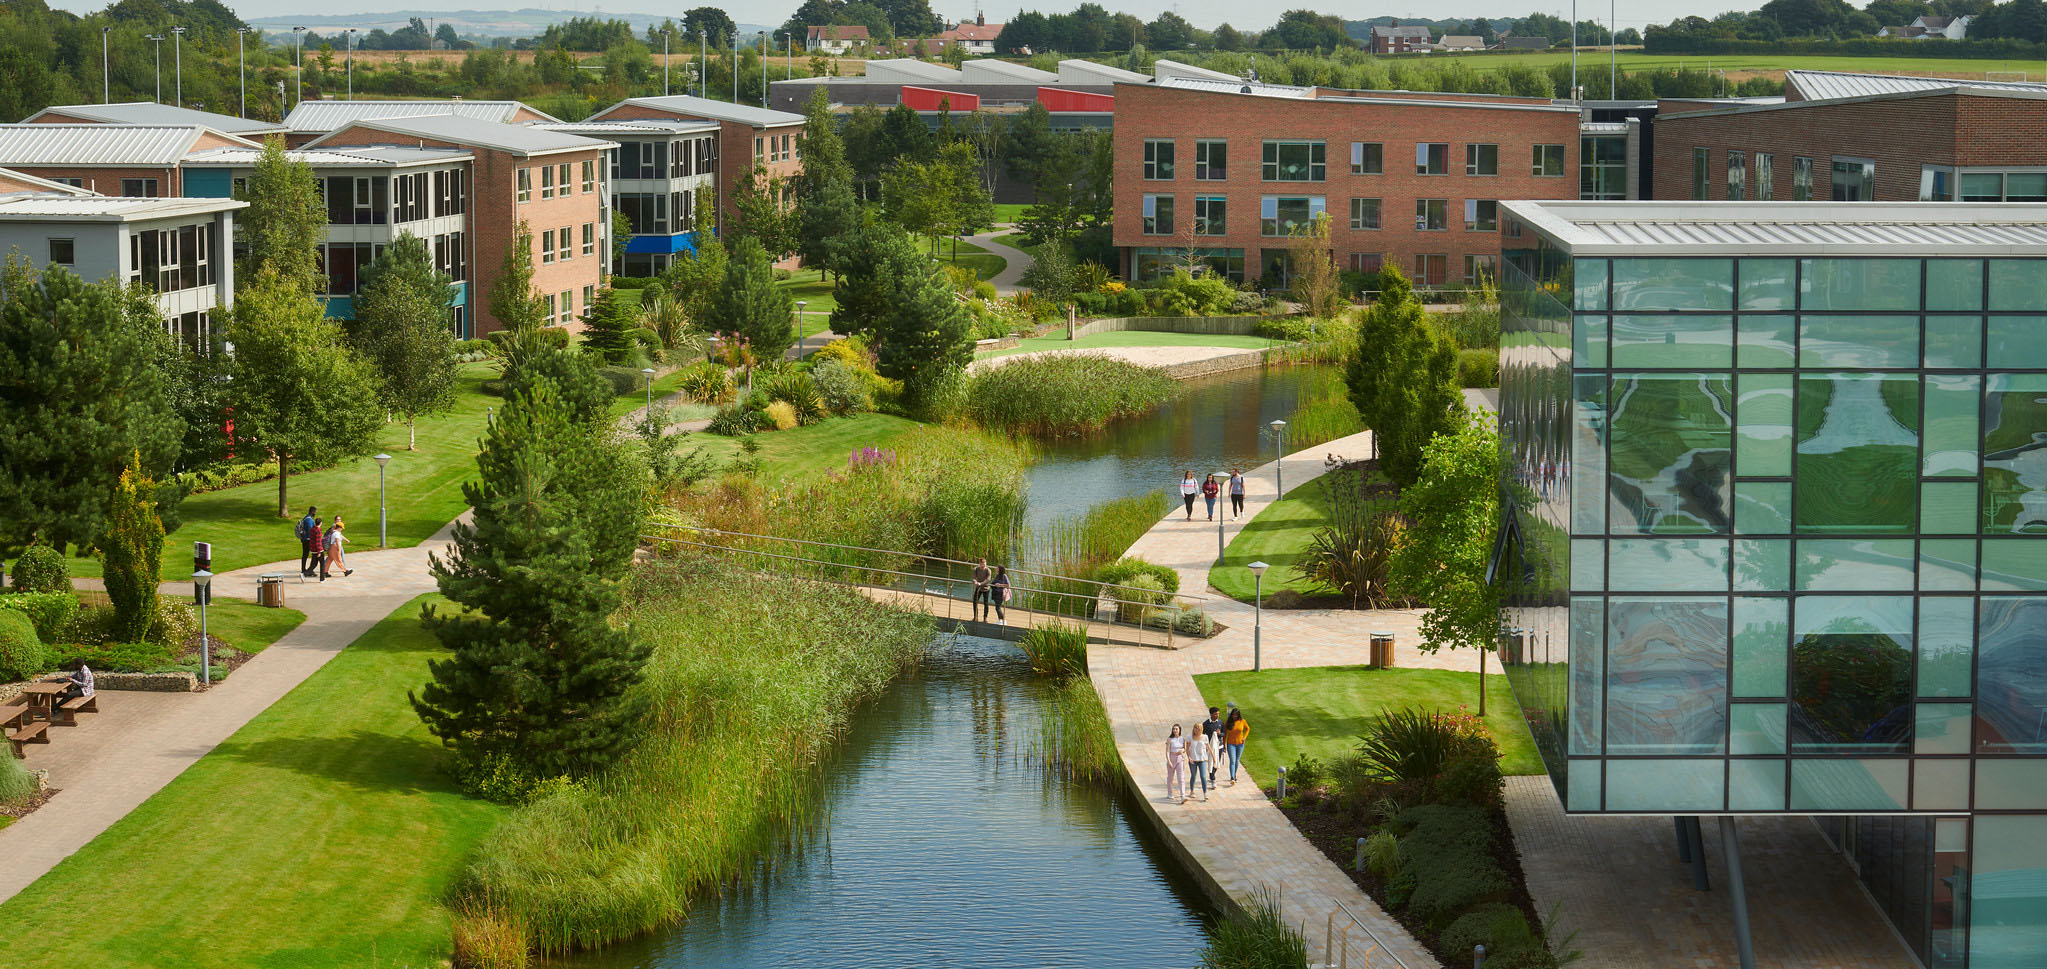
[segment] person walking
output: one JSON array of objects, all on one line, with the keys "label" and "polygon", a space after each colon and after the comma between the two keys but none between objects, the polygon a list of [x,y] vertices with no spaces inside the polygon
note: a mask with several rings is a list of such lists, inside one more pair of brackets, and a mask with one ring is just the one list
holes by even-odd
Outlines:
[{"label": "person walking", "polygon": [[1220,487],[1212,475],[1203,480],[1201,491],[1206,505],[1207,517],[1209,521],[1214,521]]},{"label": "person walking", "polygon": [[1231,504],[1231,520],[1235,520],[1243,513],[1245,494],[1245,479],[1240,469],[1234,468],[1230,472],[1228,491]]},{"label": "person walking", "polygon": [[1224,756],[1223,735],[1223,728],[1218,707],[1210,706],[1207,711],[1208,716],[1202,725],[1204,734],[1209,740],[1214,753],[1209,766],[1211,784],[1215,781]]},{"label": "person walking", "polygon": [[346,568],[344,546],[347,541],[342,520],[336,515],[325,537],[325,544],[327,559],[320,578],[324,582],[332,571],[339,571],[343,577],[352,575],[352,569]]},{"label": "person walking", "polygon": [[297,523],[296,534],[301,544],[300,572],[302,576],[309,576],[313,573],[314,557],[314,539],[319,527],[319,522],[316,516],[317,506],[309,506],[305,516]]},{"label": "person walking", "polygon": [[1211,741],[1201,725],[1197,724],[1188,745],[1188,756],[1192,782],[1188,786],[1187,793],[1191,799],[1193,782],[1198,782],[1202,790],[1201,801],[1206,802],[1210,791],[1211,775],[1209,769],[1213,752]]},{"label": "person walking", "polygon": [[1182,726],[1176,723],[1172,726],[1167,742],[1167,771],[1168,799],[1181,803],[1185,802],[1187,751],[1187,740],[1182,735]]},{"label": "person walking", "polygon": [[985,558],[981,558],[972,570],[972,599],[970,605],[970,617],[975,621],[985,621],[990,601],[990,587],[991,573]]},{"label": "person walking", "polygon": [[1185,506],[1186,520],[1191,521],[1191,515],[1195,499],[1201,489],[1191,470],[1183,471],[1183,478],[1180,484],[1180,492]]},{"label": "person walking", "polygon": [[309,547],[311,558],[310,566],[303,575],[310,577],[317,571],[324,580],[327,569],[325,550],[325,534],[323,520],[313,517],[309,533]]},{"label": "person walking", "polygon": [[998,625],[1006,626],[1006,615],[1004,611],[1004,605],[1011,591],[1011,585],[1005,566],[997,566],[991,584],[991,598]]},{"label": "person walking", "polygon": [[1231,700],[1227,703],[1228,713],[1224,724],[1223,741],[1229,757],[1230,785],[1234,786],[1236,780],[1244,746],[1250,731],[1249,722]]}]

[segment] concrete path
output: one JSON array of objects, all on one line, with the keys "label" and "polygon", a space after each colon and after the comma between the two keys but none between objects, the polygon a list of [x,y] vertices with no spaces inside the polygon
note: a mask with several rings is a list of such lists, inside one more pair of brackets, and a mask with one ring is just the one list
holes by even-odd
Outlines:
[{"label": "concrete path", "polygon": [[[428,553],[445,550],[453,524],[416,548],[350,552],[347,557],[353,577],[296,582],[297,561],[268,564],[221,574],[213,582],[216,597],[253,598],[260,573],[287,572],[286,604],[307,614],[304,622],[206,692],[169,694],[101,691],[98,714],[81,718],[81,724],[54,734],[52,744],[29,746],[26,765],[50,770],[50,784],[61,792],[37,811],[0,832],[0,902],[12,897],[146,800],[233,733],[320,669],[329,659],[406,602],[437,587],[428,571]],[[190,597],[189,583],[169,583],[165,593]]]},{"label": "concrete path", "polygon": [[990,280],[1000,295],[1011,295],[1022,289],[1021,280],[1023,275],[1034,263],[1034,258],[1025,251],[994,241],[997,236],[1009,234],[1015,230],[1010,226],[999,226],[989,231],[964,237],[963,241],[969,242],[1004,258],[1006,262],[1005,268]]}]

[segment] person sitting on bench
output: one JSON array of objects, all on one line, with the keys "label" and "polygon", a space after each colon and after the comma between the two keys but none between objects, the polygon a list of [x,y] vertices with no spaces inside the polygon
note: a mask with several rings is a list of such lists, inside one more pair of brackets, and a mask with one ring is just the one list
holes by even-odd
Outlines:
[{"label": "person sitting on bench", "polygon": [[94,695],[94,678],[92,672],[84,661],[80,661],[76,671],[68,676],[69,684],[63,699],[67,700],[80,697],[89,697]]}]

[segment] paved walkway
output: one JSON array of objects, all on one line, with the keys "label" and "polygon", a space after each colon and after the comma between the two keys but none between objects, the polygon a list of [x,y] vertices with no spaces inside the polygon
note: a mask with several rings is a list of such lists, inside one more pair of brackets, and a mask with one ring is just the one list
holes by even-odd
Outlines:
[{"label": "paved walkway", "polygon": [[1021,277],[1034,263],[1034,258],[1028,253],[1014,247],[994,241],[997,236],[1009,234],[1015,231],[1013,226],[1004,225],[996,227],[987,232],[963,237],[963,241],[969,242],[1004,258],[1006,262],[1005,268],[989,280],[1000,294],[1009,295],[1021,290]]},{"label": "paved walkway", "polygon": [[[352,552],[347,557],[356,574],[322,583],[286,581],[287,605],[306,613],[306,621],[236,670],[232,676],[203,693],[102,692],[98,713],[56,735],[51,744],[29,746],[26,765],[47,770],[59,794],[37,811],[0,832],[0,903],[14,896],[146,800],[233,733],[321,668],[329,659],[399,607],[436,586],[427,569],[429,552],[445,549],[452,525],[414,548]],[[253,598],[259,574],[280,571],[296,575],[296,561],[258,566],[221,574],[213,583],[216,597]],[[171,583],[165,593],[190,596],[188,583]]]}]

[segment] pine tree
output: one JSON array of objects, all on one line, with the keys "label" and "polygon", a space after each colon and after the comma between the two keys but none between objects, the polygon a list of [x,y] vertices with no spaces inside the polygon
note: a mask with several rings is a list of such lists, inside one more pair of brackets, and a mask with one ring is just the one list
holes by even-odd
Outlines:
[{"label": "pine tree", "polygon": [[879,359],[878,373],[903,381],[912,399],[921,401],[949,375],[962,370],[971,359],[970,321],[947,280],[899,227],[877,222],[857,235],[850,262],[833,289],[837,306],[830,319],[834,333],[865,336]]},{"label": "pine tree", "polygon": [[132,456],[129,466],[122,474],[110,500],[105,534],[99,540],[106,590],[114,608],[114,635],[119,642],[142,642],[156,617],[161,556],[166,535],[155,509],[156,484],[142,471],[139,454]]},{"label": "pine tree", "polygon": [[583,350],[608,363],[621,363],[634,345],[633,331],[639,327],[641,322],[637,306],[622,302],[614,289],[607,287],[597,293],[594,304],[587,312],[583,334]]},{"label": "pine tree", "polygon": [[803,145],[804,171],[795,177],[795,248],[807,268],[818,268],[822,273],[834,272],[844,260],[851,237],[860,224],[861,213],[853,191],[853,174],[823,86],[815,88],[807,108]]},{"label": "pine tree", "polygon": [[377,371],[380,399],[387,408],[405,416],[408,427],[408,450],[416,450],[416,417],[448,410],[454,403],[455,340],[447,309],[453,295],[450,280],[437,270],[423,240],[403,234],[372,264],[355,304],[355,318],[349,326],[351,339]]},{"label": "pine tree", "polygon": [[237,270],[241,279],[252,279],[266,268],[273,271],[281,280],[307,293],[319,292],[317,246],[325,240],[328,217],[319,182],[309,165],[288,159],[282,138],[271,138],[259,156],[240,196],[249,206],[236,218],[237,242],[246,244],[247,255]]},{"label": "pine tree", "polygon": [[715,333],[735,333],[748,340],[758,358],[765,361],[778,361],[795,340],[793,305],[787,292],[775,286],[769,256],[755,240],[748,238],[741,241],[731,255],[720,287],[706,314],[705,328]]},{"label": "pine tree", "polygon": [[1453,430],[1464,412],[1457,380],[1457,355],[1454,345],[1427,316],[1406,278],[1390,264],[1381,271],[1379,298],[1362,317],[1356,354],[1347,364],[1345,377],[1350,396],[1366,427],[1372,430],[1383,473],[1403,487],[1414,482],[1420,471],[1423,449],[1435,435]]}]

